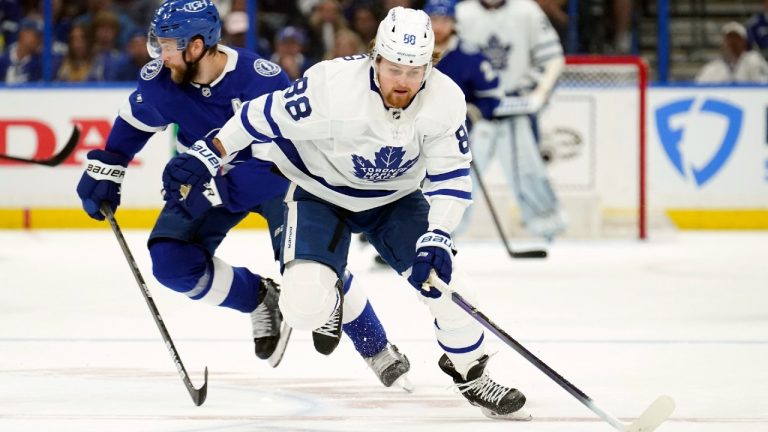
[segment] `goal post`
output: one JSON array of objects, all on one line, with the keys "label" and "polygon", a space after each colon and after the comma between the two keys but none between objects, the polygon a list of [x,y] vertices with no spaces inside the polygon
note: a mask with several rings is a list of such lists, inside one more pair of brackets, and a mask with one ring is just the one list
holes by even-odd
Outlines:
[{"label": "goal post", "polygon": [[569,217],[570,225],[566,235],[577,237],[634,237],[645,239],[648,234],[646,174],[646,93],[648,85],[647,65],[641,58],[633,56],[614,56],[576,55],[566,57],[566,65],[550,101],[539,117],[541,151],[548,163],[549,175]]}]

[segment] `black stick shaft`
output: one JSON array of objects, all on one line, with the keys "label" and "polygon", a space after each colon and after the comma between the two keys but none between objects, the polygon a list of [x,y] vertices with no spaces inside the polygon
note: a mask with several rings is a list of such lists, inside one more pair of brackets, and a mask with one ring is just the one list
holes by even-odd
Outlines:
[{"label": "black stick shaft", "polygon": [[75,125],[68,141],[58,154],[55,155],[48,159],[43,159],[39,160],[0,154],[0,159],[10,160],[19,162],[35,164],[52,167],[58,165],[66,159],[71,154],[78,144],[81,133],[79,127]]},{"label": "black stick shaft", "polygon": [[204,383],[199,389],[195,388],[188,375],[175,346],[159,312],[152,298],[152,296],[140,272],[138,267],[119,226],[110,207],[107,203],[102,203],[101,207],[101,211],[106,217],[124,254],[130,268],[147,304],[180,376],[194,403],[198,406],[203,404],[207,395],[207,386],[208,370],[206,366],[204,376]]},{"label": "black stick shaft", "polygon": [[481,173],[477,168],[474,162],[470,162],[470,166],[475,173],[478,185],[482,193],[500,238],[509,255],[514,258],[544,258],[547,256],[547,252],[543,250],[518,251],[513,251],[510,247],[506,236],[504,232],[496,211],[481,177]]},{"label": "black stick shaft", "polygon": [[592,411],[611,425],[618,430],[622,431],[626,428],[619,420],[597,406],[591,398],[528,350],[492,321],[488,317],[467,301],[459,294],[455,292],[450,292],[451,297],[454,302],[477,321],[498,337],[506,344],[513,349],[565,390]]}]

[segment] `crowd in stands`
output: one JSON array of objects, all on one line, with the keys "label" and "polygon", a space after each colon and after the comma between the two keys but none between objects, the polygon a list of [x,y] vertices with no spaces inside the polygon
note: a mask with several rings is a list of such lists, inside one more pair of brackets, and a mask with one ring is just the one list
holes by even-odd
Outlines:
[{"label": "crowd in stands", "polygon": [[[53,82],[133,81],[144,64],[150,60],[145,47],[148,25],[160,0],[53,0],[53,41],[50,65]],[[320,60],[366,52],[368,44],[375,34],[378,22],[392,6],[423,7],[424,0],[259,0],[256,25],[258,30],[257,52],[282,66],[292,78],[297,78],[310,66]],[[43,80],[42,58],[43,38],[42,0],[0,0],[0,81],[10,85]],[[764,9],[744,24],[729,23],[723,38],[722,56],[705,66],[697,78],[700,82],[768,81],[768,68],[764,59],[768,52],[768,0]],[[587,0],[579,2],[579,35],[576,48],[578,52],[631,53],[633,0]],[[246,34],[251,24],[246,9],[246,0],[215,0],[223,21],[223,44],[242,47],[246,45]],[[568,0],[536,0],[566,44],[569,23]],[[608,21],[596,26],[595,17]],[[753,52],[762,52],[762,56],[754,57]],[[596,28],[602,28],[608,31],[589,31]]]}]

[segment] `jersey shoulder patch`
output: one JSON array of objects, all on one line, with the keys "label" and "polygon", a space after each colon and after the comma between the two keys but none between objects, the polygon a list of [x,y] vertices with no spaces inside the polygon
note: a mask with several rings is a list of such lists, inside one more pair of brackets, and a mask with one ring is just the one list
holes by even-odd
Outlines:
[{"label": "jersey shoulder patch", "polygon": [[163,65],[162,59],[155,59],[144,65],[140,72],[141,79],[148,81],[154,78],[161,72]]},{"label": "jersey shoulder patch", "polygon": [[261,58],[254,61],[253,66],[256,72],[261,75],[266,77],[270,77],[278,75],[281,71],[280,66],[270,61]]}]

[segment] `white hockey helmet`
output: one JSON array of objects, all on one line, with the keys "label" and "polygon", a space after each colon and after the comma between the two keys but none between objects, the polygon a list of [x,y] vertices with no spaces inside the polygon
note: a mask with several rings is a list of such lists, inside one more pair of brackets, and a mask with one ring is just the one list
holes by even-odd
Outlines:
[{"label": "white hockey helmet", "polygon": [[375,45],[371,58],[375,62],[378,55],[394,63],[410,66],[427,65],[424,77],[425,81],[431,69],[434,46],[434,34],[429,17],[424,11],[400,7],[396,7],[391,9],[379,26],[375,39]]}]

